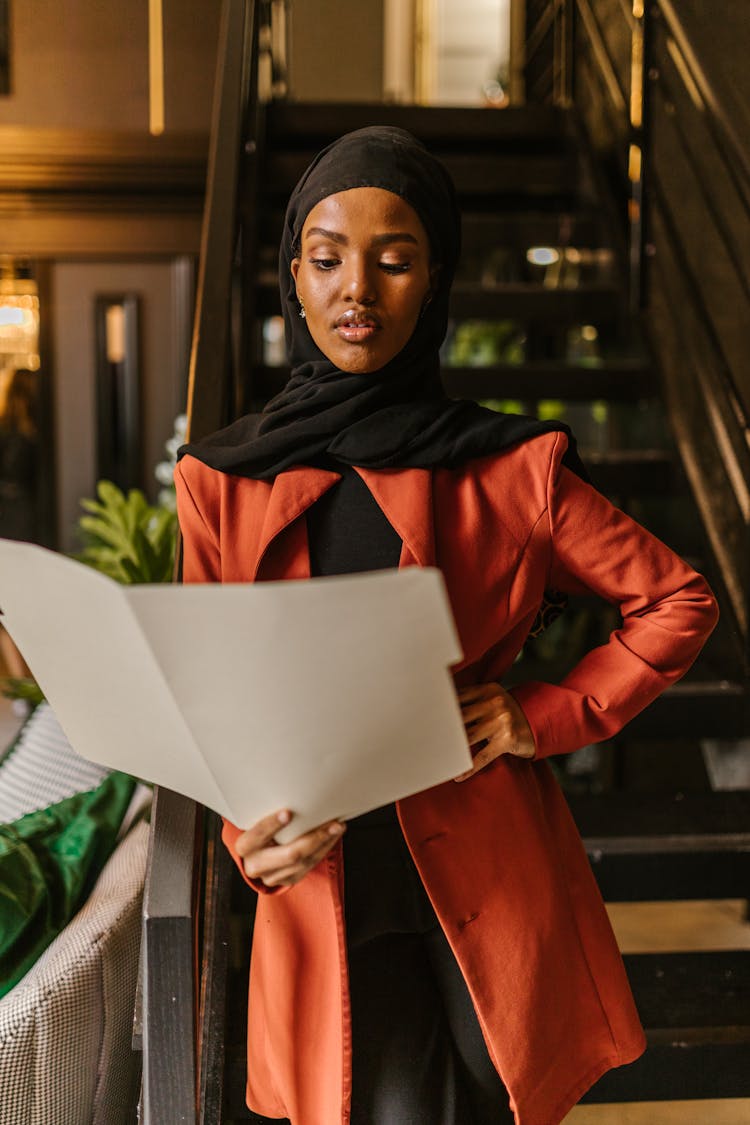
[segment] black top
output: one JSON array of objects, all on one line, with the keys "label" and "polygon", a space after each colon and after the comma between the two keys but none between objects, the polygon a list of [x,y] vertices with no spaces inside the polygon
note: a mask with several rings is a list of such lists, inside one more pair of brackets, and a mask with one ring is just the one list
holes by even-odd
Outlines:
[{"label": "black top", "polygon": [[[353,947],[381,934],[397,932],[422,932],[435,926],[437,921],[402,834],[394,803],[349,820],[344,839],[344,890],[348,945]],[[343,478],[307,511],[307,524],[312,576],[343,574],[398,566],[402,542],[357,472],[349,467],[336,465]]]}]

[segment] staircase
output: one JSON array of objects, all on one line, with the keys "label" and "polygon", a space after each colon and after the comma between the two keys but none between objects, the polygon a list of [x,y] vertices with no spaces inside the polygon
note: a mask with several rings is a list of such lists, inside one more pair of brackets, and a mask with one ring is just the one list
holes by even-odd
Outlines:
[{"label": "staircase", "polygon": [[[457,186],[463,215],[463,259],[451,299],[452,327],[444,351],[444,381],[449,394],[531,413],[553,413],[572,423],[594,484],[721,585],[710,558],[700,519],[667,424],[659,380],[637,320],[630,315],[622,246],[599,188],[594,156],[583,138],[576,110],[541,105],[500,111],[337,105],[272,104],[267,107],[254,213],[259,234],[256,291],[249,301],[258,311],[254,356],[244,388],[243,409],[257,409],[285,383],[289,368],[269,361],[269,319],[281,315],[276,262],[285,201],[313,154],[341,133],[373,123],[395,124],[418,135],[447,166]],[[744,897],[750,884],[750,792],[712,792],[703,761],[700,738],[738,738],[746,731],[747,694],[740,650],[725,620],[688,677],[658,700],[612,743],[588,755],[594,764],[584,773],[562,758],[557,768],[607,901]],[[622,1101],[750,1095],[750,1009],[747,1004],[750,953],[632,955],[625,960],[652,1046],[642,1062],[602,1078],[585,1101]],[[609,608],[579,597],[539,643],[531,642],[511,678],[558,678],[588,648],[604,639],[615,623]],[[252,1120],[244,1108],[242,1028],[245,966],[237,964],[232,1010],[227,1114],[230,1120]],[[247,896],[239,884],[235,890],[235,910],[247,909]],[[551,263],[535,265],[528,254],[534,247],[554,250],[530,255]]]},{"label": "staircase", "polygon": [[[618,170],[596,143],[586,105],[579,107],[569,104],[533,104],[501,111],[394,106],[269,104],[246,119],[234,171],[241,234],[233,335],[200,316],[193,367],[195,436],[264,403],[282,386],[288,372],[279,353],[277,255],[285,202],[299,175],[319,148],[346,131],[370,124],[392,124],[411,130],[444,162],[455,180],[462,208],[464,254],[453,292],[451,329],[443,351],[444,381],[449,395],[474,398],[500,409],[560,417],[572,424],[594,484],[708,576],[723,606],[722,622],[693,669],[611,742],[553,761],[607,902],[746,899],[750,882],[750,790],[712,789],[704,753],[704,739],[737,740],[748,734],[747,639],[732,582],[691,463],[686,468],[684,427],[673,430],[675,395],[664,375],[664,337],[642,311],[643,261],[634,262],[634,248],[643,250],[642,216],[627,228],[616,188]],[[630,1067],[604,1075],[583,1101],[622,1102],[750,1096],[750,951],[638,954],[625,959],[649,1042],[647,1054]],[[207,818],[203,886],[210,905],[203,913],[199,1121],[262,1121],[244,1107],[246,976],[254,899],[225,861],[212,817]],[[558,678],[618,623],[611,608],[582,596],[540,639],[529,642],[509,681]],[[204,275],[200,288],[215,311],[230,294],[227,252],[221,276]],[[219,143],[209,186],[207,223],[219,220],[222,184]],[[212,353],[233,356],[231,388],[221,382]],[[532,59],[529,70],[544,95],[546,69]],[[576,48],[590,66],[591,48],[579,40]],[[224,388],[222,417],[215,414],[218,386]],[[542,21],[548,6],[541,2],[528,6]],[[548,20],[548,37],[556,33],[555,13]]]}]

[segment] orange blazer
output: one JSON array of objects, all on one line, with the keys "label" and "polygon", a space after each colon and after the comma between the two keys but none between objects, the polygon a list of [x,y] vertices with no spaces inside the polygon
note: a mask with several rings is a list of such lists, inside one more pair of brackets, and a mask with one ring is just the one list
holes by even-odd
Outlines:
[{"label": "orange blazer", "polygon": [[[572,592],[591,591],[619,606],[623,621],[604,645],[589,652],[559,685],[531,681],[513,690],[536,737],[537,754],[531,761],[503,755],[466,783],[445,783],[397,803],[399,819],[408,847],[470,990],[491,1056],[510,1094],[517,1125],[556,1125],[605,1070],[638,1058],[646,1045],[618,949],[580,837],[545,757],[609,737],[688,669],[717,620],[716,603],[705,581],[670,550],[561,464],[567,438],[552,433],[456,469],[357,470],[403,542],[400,566],[439,566],[443,572],[465,655],[455,674],[457,684],[502,680],[527,636],[546,586]],[[347,1125],[351,1092],[350,1019],[342,890],[341,843],[295,887],[259,895],[250,972],[247,1101],[252,1110],[271,1117],[289,1117],[294,1125]],[[267,482],[219,473],[186,456],[175,473],[183,539],[185,582],[233,582],[310,577],[304,511],[340,478],[335,472],[298,466]],[[239,829],[226,822],[223,838],[232,854]]]}]

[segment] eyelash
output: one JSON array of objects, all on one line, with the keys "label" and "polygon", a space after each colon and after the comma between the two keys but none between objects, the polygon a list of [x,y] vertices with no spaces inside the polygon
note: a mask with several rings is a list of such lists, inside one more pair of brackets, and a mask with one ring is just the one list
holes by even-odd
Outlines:
[{"label": "eyelash", "polygon": [[[308,260],[314,267],[322,272],[328,272],[335,268],[341,261],[337,259],[319,258],[312,258]],[[411,269],[411,263],[384,263],[380,262],[380,267],[385,273],[396,275],[404,273]]]}]

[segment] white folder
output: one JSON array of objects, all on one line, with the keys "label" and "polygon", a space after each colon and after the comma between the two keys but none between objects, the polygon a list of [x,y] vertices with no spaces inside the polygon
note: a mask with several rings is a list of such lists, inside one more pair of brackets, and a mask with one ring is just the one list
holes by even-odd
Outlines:
[{"label": "white folder", "polygon": [[0,539],[0,619],[20,649],[75,749],[84,757],[178,791],[210,807],[244,829],[275,809],[290,808],[295,817],[277,837],[285,840],[333,817],[348,818],[451,779],[471,767],[471,758],[450,670],[462,654],[440,571],[417,568],[297,581],[239,584],[123,586],[74,560],[31,544]]}]

